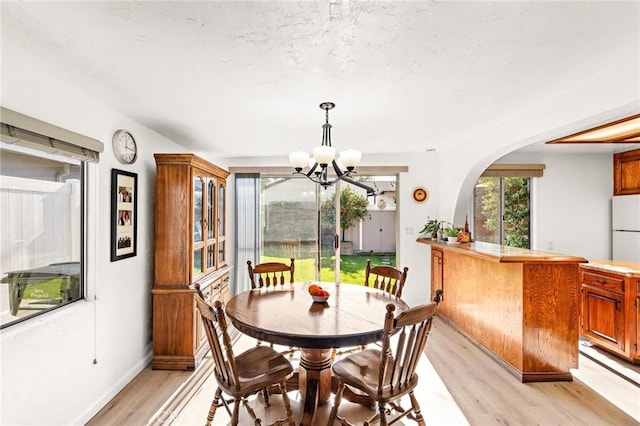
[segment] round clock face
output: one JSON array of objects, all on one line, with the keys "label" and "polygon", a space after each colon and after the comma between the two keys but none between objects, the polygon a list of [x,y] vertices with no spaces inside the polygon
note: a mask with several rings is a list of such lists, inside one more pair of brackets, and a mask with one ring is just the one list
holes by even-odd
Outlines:
[{"label": "round clock face", "polygon": [[413,198],[416,202],[420,203],[425,202],[428,198],[428,191],[424,188],[415,188],[413,192]]},{"label": "round clock face", "polygon": [[137,145],[132,135],[128,132],[124,130],[117,130],[113,137],[113,149],[116,157],[122,164],[131,164],[135,162],[137,158]]}]

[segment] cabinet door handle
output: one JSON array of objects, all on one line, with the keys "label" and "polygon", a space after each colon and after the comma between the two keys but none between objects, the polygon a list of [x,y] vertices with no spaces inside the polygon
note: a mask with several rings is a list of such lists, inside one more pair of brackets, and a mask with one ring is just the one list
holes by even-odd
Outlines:
[{"label": "cabinet door handle", "polygon": [[439,304],[443,299],[443,290],[441,289],[437,289],[435,292],[435,296],[433,299],[433,301]]},{"label": "cabinet door handle", "polygon": [[621,311],[621,305],[620,301],[616,301],[615,304],[615,310],[617,311]]}]

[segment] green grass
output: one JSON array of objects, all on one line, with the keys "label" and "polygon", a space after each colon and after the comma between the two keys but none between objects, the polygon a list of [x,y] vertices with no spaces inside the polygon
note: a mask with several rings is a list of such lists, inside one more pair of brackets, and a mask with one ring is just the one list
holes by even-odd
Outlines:
[{"label": "green grass", "polygon": [[[366,263],[369,258],[373,266],[382,263],[383,258],[389,259],[391,266],[395,266],[395,254],[365,253],[367,254],[341,255],[340,272],[341,282],[357,284],[364,284]],[[315,258],[297,258],[295,261],[295,277],[296,281],[308,281],[315,280]],[[322,256],[321,261],[322,265],[328,265],[321,268],[321,281],[326,281],[333,282],[335,275],[333,269],[335,262],[335,256]],[[278,262],[289,263],[289,259],[281,257],[269,256],[263,256],[261,262]]]}]

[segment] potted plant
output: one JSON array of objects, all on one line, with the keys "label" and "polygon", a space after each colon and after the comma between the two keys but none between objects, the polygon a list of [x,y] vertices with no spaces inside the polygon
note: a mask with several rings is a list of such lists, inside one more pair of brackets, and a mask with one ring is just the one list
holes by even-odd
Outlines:
[{"label": "potted plant", "polygon": [[445,228],[444,232],[446,237],[447,237],[448,242],[452,243],[453,242],[457,242],[460,231],[457,228],[453,227],[447,227],[449,228]]},{"label": "potted plant", "polygon": [[440,227],[440,223],[441,222],[436,219],[430,219],[428,218],[427,222],[424,226],[420,233],[430,234],[431,238],[432,239],[437,239],[437,233]]}]

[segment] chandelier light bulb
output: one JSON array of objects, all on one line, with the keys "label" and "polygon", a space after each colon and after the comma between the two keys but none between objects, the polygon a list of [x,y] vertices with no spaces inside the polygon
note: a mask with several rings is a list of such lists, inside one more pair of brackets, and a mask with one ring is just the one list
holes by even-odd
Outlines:
[{"label": "chandelier light bulb", "polygon": [[339,158],[341,163],[349,170],[353,170],[360,162],[361,158],[361,152],[351,149],[347,149],[349,150],[342,151]]},{"label": "chandelier light bulb", "polygon": [[324,146],[318,146],[313,149],[313,156],[316,162],[322,166],[325,166],[333,161],[335,157],[335,149],[332,147],[322,145]]},{"label": "chandelier light bulb", "polygon": [[308,165],[310,159],[308,153],[303,151],[296,151],[289,154],[289,158],[290,164],[295,170],[300,170]]}]

